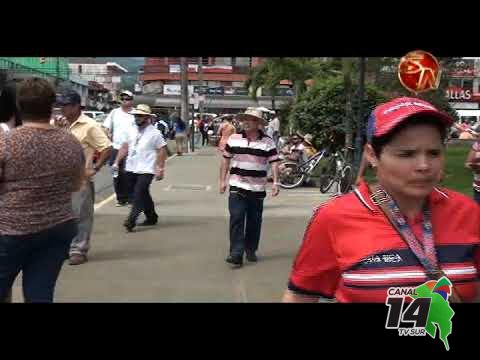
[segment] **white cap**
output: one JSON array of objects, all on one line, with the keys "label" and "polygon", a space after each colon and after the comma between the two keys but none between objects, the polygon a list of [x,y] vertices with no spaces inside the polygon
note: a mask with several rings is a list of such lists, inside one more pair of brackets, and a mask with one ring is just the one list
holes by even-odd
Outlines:
[{"label": "white cap", "polygon": [[126,95],[130,97],[133,97],[134,96],[133,93],[127,90],[122,90],[120,94],[121,95]]}]

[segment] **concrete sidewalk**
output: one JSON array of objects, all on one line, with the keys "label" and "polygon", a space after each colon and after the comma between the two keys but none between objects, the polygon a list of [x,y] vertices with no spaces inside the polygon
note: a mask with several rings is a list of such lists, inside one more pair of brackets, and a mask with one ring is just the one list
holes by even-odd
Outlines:
[{"label": "concrete sidewalk", "polygon": [[[57,284],[56,302],[276,302],[280,300],[284,291],[293,259],[300,244],[305,227],[312,213],[313,208],[328,198],[315,188],[304,188],[282,191],[276,199],[269,195],[265,201],[264,218],[258,264],[246,264],[243,268],[232,270],[224,261],[228,253],[228,222],[229,218],[227,206],[228,194],[218,194],[218,177],[220,156],[214,147],[204,147],[192,154],[172,158],[167,162],[165,179],[152,185],[152,193],[159,216],[159,224],[154,227],[137,227],[134,233],[126,233],[122,225],[129,208],[117,208],[112,200],[96,210],[93,240],[88,263],[78,266],[65,264]],[[18,280],[13,292],[15,301],[22,301]]]}]

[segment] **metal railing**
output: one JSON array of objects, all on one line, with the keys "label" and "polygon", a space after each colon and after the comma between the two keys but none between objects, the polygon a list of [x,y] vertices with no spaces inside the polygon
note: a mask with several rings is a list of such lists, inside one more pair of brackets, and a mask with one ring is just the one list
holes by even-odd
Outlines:
[{"label": "metal railing", "polygon": [[[0,58],[0,70],[4,70],[8,73],[9,72],[23,74],[27,73],[28,74],[33,74],[39,77],[46,78],[56,78],[55,73],[44,71],[41,69],[37,69],[29,67],[6,58]],[[58,77],[64,80],[68,80],[69,76],[68,71],[64,71],[60,70],[58,73]]]}]

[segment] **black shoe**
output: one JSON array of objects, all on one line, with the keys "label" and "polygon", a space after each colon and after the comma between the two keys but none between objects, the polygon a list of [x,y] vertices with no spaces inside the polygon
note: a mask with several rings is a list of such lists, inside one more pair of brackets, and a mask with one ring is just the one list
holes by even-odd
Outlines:
[{"label": "black shoe", "polygon": [[257,255],[256,257],[255,253],[246,253],[246,258],[248,262],[257,262],[258,260]]},{"label": "black shoe", "polygon": [[134,229],[136,225],[131,223],[127,218],[123,224],[124,227],[126,228],[127,232],[133,232],[133,228]]},{"label": "black shoe", "polygon": [[153,226],[157,224],[158,223],[158,219],[148,219],[138,225],[139,226]]},{"label": "black shoe", "polygon": [[226,262],[228,263],[234,268],[242,267],[243,265],[243,259],[240,257],[234,257],[230,255],[230,256],[227,257]]}]

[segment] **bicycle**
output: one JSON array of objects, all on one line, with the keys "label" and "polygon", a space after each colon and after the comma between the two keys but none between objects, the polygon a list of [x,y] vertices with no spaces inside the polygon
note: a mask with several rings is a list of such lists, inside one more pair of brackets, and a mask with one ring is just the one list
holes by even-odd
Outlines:
[{"label": "bicycle", "polygon": [[[346,160],[343,154],[344,149],[341,149],[332,154],[326,165],[322,168],[320,176],[320,184],[319,188],[321,193],[325,193],[329,191],[333,184],[337,182],[337,194],[344,194],[350,191],[353,184],[353,170],[350,164]],[[354,150],[350,146],[348,150]]]},{"label": "bicycle", "polygon": [[286,161],[281,164],[283,168],[279,175],[279,185],[283,188],[290,189],[295,188],[303,184],[307,178],[311,175],[319,163],[325,156],[327,154],[327,150],[322,150],[311,157],[306,161],[299,164],[293,161]]}]

